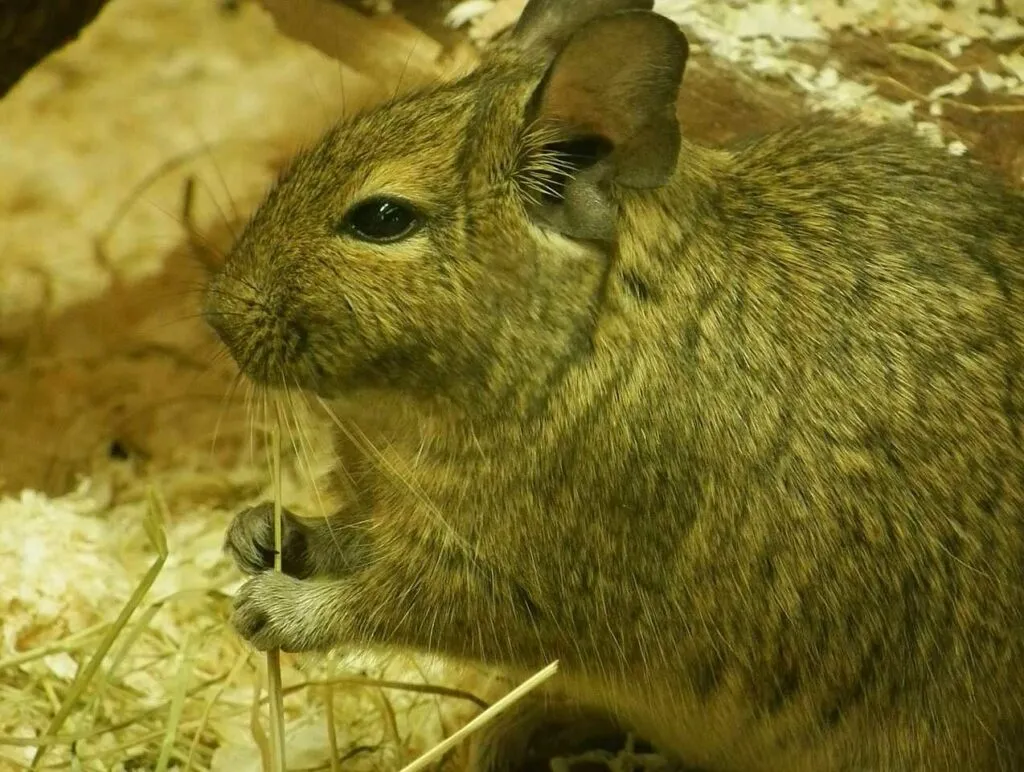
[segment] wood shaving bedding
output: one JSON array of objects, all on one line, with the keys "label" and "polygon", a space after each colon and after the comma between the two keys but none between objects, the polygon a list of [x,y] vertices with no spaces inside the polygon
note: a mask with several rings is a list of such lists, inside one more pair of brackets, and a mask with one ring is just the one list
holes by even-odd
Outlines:
[{"label": "wood shaving bedding", "polygon": [[[656,0],[654,9],[682,25],[698,45],[718,59],[741,66],[764,77],[785,78],[803,92],[809,107],[854,115],[866,121],[914,121],[918,131],[930,141],[958,155],[966,150],[962,141],[944,136],[938,124],[928,120],[915,120],[916,98],[900,102],[877,95],[875,86],[843,74],[835,61],[828,59],[818,67],[794,56],[795,45],[806,44],[827,45],[833,35],[849,29],[861,34],[898,32],[920,37],[941,48],[950,56],[958,56],[967,45],[979,41],[1024,41],[1024,0],[1009,0],[1006,16],[991,14],[992,4],[983,0],[960,0],[947,9],[932,0],[808,0],[802,3],[771,0],[712,2],[705,0]],[[992,92],[1024,97],[1024,56],[1016,53],[999,57],[1003,73],[975,72],[958,74],[955,79],[925,96],[931,116],[941,115],[941,99],[964,94],[976,81]],[[455,6],[448,14],[448,24],[467,27],[470,37],[482,43],[514,23],[525,4],[524,0],[468,0]]]}]

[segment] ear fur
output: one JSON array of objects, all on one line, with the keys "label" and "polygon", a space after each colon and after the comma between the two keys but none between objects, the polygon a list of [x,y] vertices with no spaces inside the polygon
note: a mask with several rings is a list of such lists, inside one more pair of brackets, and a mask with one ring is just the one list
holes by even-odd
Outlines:
[{"label": "ear fur", "polygon": [[550,161],[551,177],[559,177],[557,187],[545,180],[549,199],[537,212],[547,224],[573,237],[604,240],[614,237],[617,211],[608,193],[610,185],[649,189],[664,184],[675,171],[681,141],[676,113],[676,101],[688,53],[688,41],[675,23],[650,11],[625,10],[592,18],[573,32],[555,55],[527,107],[525,119],[545,140],[539,154]]}]

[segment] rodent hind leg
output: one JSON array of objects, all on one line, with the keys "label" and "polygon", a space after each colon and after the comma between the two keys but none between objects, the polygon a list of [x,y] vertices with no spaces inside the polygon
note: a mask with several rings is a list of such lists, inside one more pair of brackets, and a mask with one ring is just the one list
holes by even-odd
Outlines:
[{"label": "rodent hind leg", "polygon": [[474,735],[467,744],[465,769],[469,772],[547,772],[559,770],[618,768],[615,764],[628,759],[629,768],[670,772],[685,772],[687,768],[679,766],[655,753],[642,742],[634,741],[632,754],[627,754],[628,730],[610,714],[573,703],[542,689],[518,702],[509,710]]}]

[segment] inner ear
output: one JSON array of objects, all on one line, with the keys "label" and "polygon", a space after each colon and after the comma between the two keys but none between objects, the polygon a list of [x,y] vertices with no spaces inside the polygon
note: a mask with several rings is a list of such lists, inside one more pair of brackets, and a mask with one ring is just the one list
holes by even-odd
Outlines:
[{"label": "inner ear", "polygon": [[540,194],[540,203],[547,205],[553,205],[564,201],[567,185],[583,171],[593,167],[609,156],[613,149],[612,142],[598,135],[583,135],[564,139],[557,139],[544,144],[540,152],[544,160],[536,169],[534,187]]}]

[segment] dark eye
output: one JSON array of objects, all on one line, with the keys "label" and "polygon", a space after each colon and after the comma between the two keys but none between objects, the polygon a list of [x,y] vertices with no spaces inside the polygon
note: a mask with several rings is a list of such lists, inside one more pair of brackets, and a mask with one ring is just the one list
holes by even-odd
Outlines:
[{"label": "dark eye", "polygon": [[416,210],[406,202],[396,199],[378,197],[369,199],[354,205],[345,216],[341,227],[346,231],[363,240],[380,243],[386,243],[399,240],[409,235],[416,230],[420,223],[420,219]]}]

